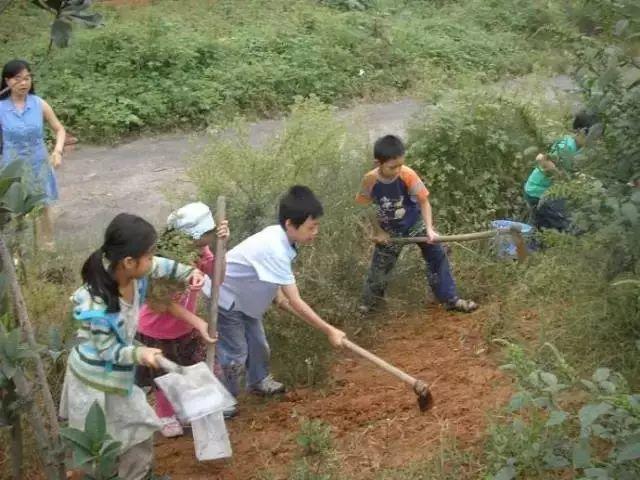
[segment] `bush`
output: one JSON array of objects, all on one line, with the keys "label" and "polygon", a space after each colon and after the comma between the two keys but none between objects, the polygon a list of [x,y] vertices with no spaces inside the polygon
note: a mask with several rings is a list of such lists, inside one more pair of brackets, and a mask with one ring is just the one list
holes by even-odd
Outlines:
[{"label": "bush", "polygon": [[[130,134],[153,130],[201,127],[225,121],[239,113],[254,115],[272,115],[287,109],[297,96],[315,95],[324,102],[341,103],[348,99],[392,94],[468,74],[491,80],[505,73],[530,72],[538,55],[537,51],[551,44],[524,38],[522,24],[538,18],[532,25],[542,24],[549,15],[558,24],[553,8],[525,7],[521,0],[513,0],[489,10],[476,0],[438,6],[423,2],[328,1],[329,8],[316,2],[264,1],[246,2],[191,0],[187,2],[167,1],[136,9],[106,10],[106,28],[94,30],[77,29],[68,49],[57,49],[40,64],[46,49],[49,18],[15,3],[5,15],[14,21],[0,29],[6,58],[25,57],[37,64],[37,90],[52,104],[66,126],[85,141],[108,142]],[[488,19],[493,15],[512,21],[480,24],[467,14],[469,9],[478,10]]]},{"label": "bush", "polygon": [[[280,196],[293,184],[308,184],[323,202],[325,214],[321,222],[321,233],[312,248],[302,248],[296,263],[297,280],[303,296],[327,321],[349,328],[354,328],[353,317],[367,260],[367,251],[359,234],[357,207],[354,200],[366,158],[363,145],[348,137],[345,125],[336,119],[331,108],[314,99],[295,103],[282,132],[260,150],[251,146],[245,132],[234,138],[215,140],[200,158],[195,161],[189,173],[198,188],[200,200],[211,204],[220,193],[228,197],[227,214],[232,231],[232,242],[239,241],[277,221],[276,208]],[[313,384],[321,381],[332,350],[322,337],[301,321],[279,313],[271,313],[265,326],[273,347],[275,368],[286,381]],[[236,129],[243,133],[243,124],[237,124]]]},{"label": "bush", "polygon": [[407,157],[409,164],[421,174],[432,194],[431,199],[438,224],[444,233],[457,229],[473,230],[486,228],[488,221],[500,218],[523,219],[526,211],[523,195],[523,185],[534,163],[535,155],[560,131],[560,124],[550,119],[549,111],[528,102],[490,92],[472,93],[465,92],[444,100],[410,128]]},{"label": "bush", "polygon": [[515,478],[564,478],[625,479],[637,478],[640,473],[640,395],[631,394],[624,378],[607,368],[599,368],[588,378],[580,378],[551,345],[547,344],[545,350],[539,352],[542,362],[532,361],[519,346],[509,345],[510,364],[503,367],[515,372],[520,390],[513,396],[507,409],[510,421],[500,423],[493,427],[488,446],[488,463],[494,465],[495,479],[508,480]]}]

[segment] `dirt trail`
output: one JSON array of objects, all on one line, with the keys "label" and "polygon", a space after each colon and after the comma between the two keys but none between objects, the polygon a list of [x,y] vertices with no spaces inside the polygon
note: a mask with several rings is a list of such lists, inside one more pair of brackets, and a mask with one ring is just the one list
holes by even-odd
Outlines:
[{"label": "dirt trail", "polygon": [[[160,226],[173,206],[166,193],[194,198],[194,189],[185,172],[191,157],[200,153],[209,142],[215,141],[216,136],[199,132],[192,134],[169,134],[141,138],[115,146],[80,146],[64,158],[63,166],[58,172],[60,199],[55,209],[57,227],[56,234],[60,243],[72,243],[75,249],[92,245],[99,241],[105,227],[115,214],[125,211],[141,215]],[[409,122],[416,115],[422,114],[435,106],[407,98],[387,103],[363,104],[337,111],[337,116],[360,131],[364,129],[368,133],[370,140],[387,133],[405,136]],[[263,120],[251,124],[249,130],[250,143],[258,148],[282,130],[283,120]],[[560,75],[548,79],[545,83],[544,95],[549,102],[557,101],[558,96],[576,89],[574,82],[568,76]],[[512,92],[526,85],[527,77],[502,80],[492,87],[497,91]],[[220,135],[234,135],[229,130]]]},{"label": "dirt trail", "polygon": [[484,319],[482,311],[466,316],[448,313],[436,306],[422,314],[393,319],[379,330],[374,351],[412,374],[433,383],[435,406],[429,413],[419,413],[413,392],[385,373],[346,353],[341,353],[331,373],[331,385],[324,391],[305,389],[292,391],[279,400],[242,399],[240,416],[228,423],[234,454],[230,461],[200,463],[195,459],[192,438],[160,439],[156,451],[159,472],[170,475],[174,480],[195,480],[202,479],[239,480],[254,479],[268,471],[278,479],[285,479],[297,450],[295,439],[302,418],[319,419],[331,425],[342,473],[349,479],[372,479],[380,469],[404,466],[429,457],[436,451],[443,436],[454,436],[461,447],[472,446],[480,440],[485,430],[487,412],[504,404],[512,391],[509,380],[501,374],[493,360],[486,355],[480,329]]}]

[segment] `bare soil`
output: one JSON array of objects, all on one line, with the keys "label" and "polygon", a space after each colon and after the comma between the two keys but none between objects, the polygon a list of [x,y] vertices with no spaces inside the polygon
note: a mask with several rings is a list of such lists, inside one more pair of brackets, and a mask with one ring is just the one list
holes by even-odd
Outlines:
[{"label": "bare soil", "polygon": [[380,329],[372,350],[411,374],[432,384],[435,406],[430,412],[420,413],[414,393],[406,386],[372,365],[346,352],[340,352],[331,373],[330,385],[324,390],[301,389],[291,391],[278,399],[269,400],[247,397],[241,399],[239,416],[227,422],[234,454],[231,460],[201,463],[195,459],[192,439],[188,436],[175,439],[159,439],[156,449],[158,472],[170,475],[173,480],[200,479],[242,480],[258,478],[268,472],[276,479],[285,479],[299,451],[295,439],[303,418],[319,419],[331,426],[342,475],[351,479],[371,479],[382,469],[398,467],[429,458],[439,450],[439,442],[446,437],[455,437],[459,448],[472,448],[480,442],[485,432],[488,412],[504,404],[512,392],[510,381],[498,370],[496,362],[489,356],[481,331],[483,311],[464,316],[433,307],[421,314],[394,318]]}]

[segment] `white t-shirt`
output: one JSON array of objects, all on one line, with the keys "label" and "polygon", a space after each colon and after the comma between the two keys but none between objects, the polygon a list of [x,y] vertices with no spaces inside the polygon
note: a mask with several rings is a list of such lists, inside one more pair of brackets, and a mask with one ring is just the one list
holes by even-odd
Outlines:
[{"label": "white t-shirt", "polygon": [[295,247],[291,245],[283,228],[279,225],[272,225],[246,239],[227,253],[225,278],[220,288],[219,306],[228,310],[232,308],[256,319],[260,320],[275,298],[278,286],[295,284],[295,279],[292,268],[292,262],[297,254]]}]

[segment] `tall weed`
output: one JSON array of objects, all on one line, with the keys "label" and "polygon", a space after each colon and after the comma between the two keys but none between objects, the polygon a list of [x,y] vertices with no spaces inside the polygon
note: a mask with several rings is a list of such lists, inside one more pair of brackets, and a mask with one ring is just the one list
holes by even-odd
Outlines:
[{"label": "tall weed", "polygon": [[[194,161],[190,174],[199,191],[200,200],[211,203],[219,193],[228,197],[228,216],[232,230],[232,242],[237,242],[271,224],[277,223],[276,208],[280,196],[293,184],[305,184],[311,187],[323,203],[325,214],[321,221],[321,232],[313,247],[301,248],[295,265],[298,283],[303,296],[326,320],[348,329],[356,329],[359,322],[354,321],[354,313],[367,260],[365,243],[360,235],[359,216],[354,200],[361,174],[366,168],[365,145],[347,134],[346,126],[335,117],[331,108],[314,99],[296,102],[282,132],[261,149],[252,147],[242,125],[237,125],[239,135],[229,139],[215,140],[200,158]],[[331,349],[319,334],[302,322],[277,311],[268,315],[266,326],[274,353],[274,363],[286,380],[314,384],[321,380]]]}]

